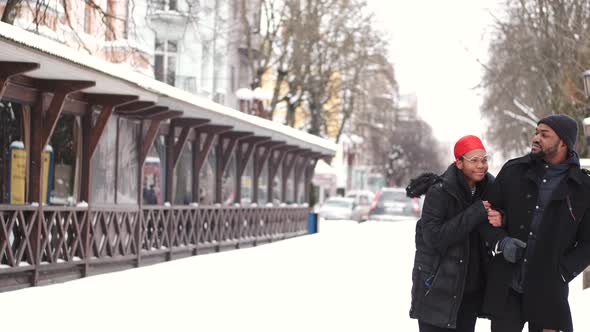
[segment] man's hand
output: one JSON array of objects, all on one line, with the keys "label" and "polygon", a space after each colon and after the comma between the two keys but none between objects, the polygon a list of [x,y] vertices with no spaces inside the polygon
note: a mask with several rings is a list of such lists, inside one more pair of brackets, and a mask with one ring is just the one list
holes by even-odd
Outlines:
[{"label": "man's hand", "polygon": [[524,255],[527,244],[524,242],[518,239],[510,237],[506,237],[498,243],[498,250],[502,252],[507,262],[515,263],[521,259]]},{"label": "man's hand", "polygon": [[502,214],[498,211],[490,208],[488,211],[488,220],[491,225],[495,227],[502,227]]},{"label": "man's hand", "polygon": [[487,211],[488,213],[491,208],[491,204],[487,201],[482,201],[483,204],[486,211]]}]

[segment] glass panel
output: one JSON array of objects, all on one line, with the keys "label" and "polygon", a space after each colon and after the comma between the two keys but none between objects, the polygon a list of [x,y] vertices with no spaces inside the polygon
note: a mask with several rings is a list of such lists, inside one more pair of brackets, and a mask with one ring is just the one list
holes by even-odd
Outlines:
[{"label": "glass panel", "polygon": [[230,153],[230,159],[227,166],[225,171],[222,177],[222,199],[223,205],[230,205],[234,203],[235,199],[236,163],[235,153]]},{"label": "glass panel", "polygon": [[306,191],[304,178],[303,175],[301,180],[300,180],[298,192],[298,203],[301,204],[306,203],[305,200],[305,189]]},{"label": "glass panel", "polygon": [[[286,203],[290,204],[295,203],[294,194],[294,170],[292,170],[287,179],[286,186],[286,199],[285,203]],[[290,161],[295,163],[295,160]]]},{"label": "glass panel", "polygon": [[155,50],[157,51],[164,52],[164,42],[166,41],[163,41],[156,39],[155,44]]},{"label": "glass panel", "polygon": [[156,55],[155,58],[154,72],[155,78],[156,80],[163,81],[164,79],[164,60],[163,62],[164,56],[162,55]]},{"label": "glass panel", "polygon": [[[92,174],[91,203],[115,203],[115,176],[117,121],[116,117],[111,117],[109,120],[93,156],[91,161],[92,165]],[[98,113],[94,113],[94,119],[98,118]]]},{"label": "glass panel", "polygon": [[[1,101],[0,106],[0,203],[11,204],[11,193],[13,197],[12,204],[24,204],[26,201],[26,152],[21,153],[20,156],[25,156],[24,159],[20,159],[18,170],[19,174],[11,173],[11,159],[17,160],[17,154],[11,154],[10,149],[11,145],[16,148],[24,149],[25,145],[23,131],[23,108],[21,104],[5,101]],[[12,188],[10,187],[11,183],[12,178]]]},{"label": "glass panel", "polygon": [[167,41],[167,52],[170,53],[176,53],[177,51],[177,46],[178,42],[176,41]]},{"label": "glass panel", "polygon": [[143,167],[143,179],[142,183],[143,197],[143,204],[147,205],[162,204],[163,202],[163,193],[165,177],[163,169],[165,165],[165,155],[164,136],[158,136],[151,148]]},{"label": "glass panel", "polygon": [[176,57],[172,56],[168,56],[168,60],[166,74],[166,83],[173,86],[175,85],[176,69]]},{"label": "glass panel", "polygon": [[189,205],[192,201],[192,144],[187,141],[182,151],[174,172],[174,181],[175,187],[174,204],[181,205]]},{"label": "glass panel", "polygon": [[241,180],[241,202],[240,202],[243,206],[247,206],[252,203],[253,185],[252,187],[253,171],[253,158],[250,158],[247,163],[243,174]]},{"label": "glass panel", "polygon": [[282,197],[281,196],[281,187],[282,171],[282,167],[279,167],[279,168],[275,177],[273,180],[272,189],[273,195],[273,199],[272,204],[277,205],[282,202],[281,201]]},{"label": "glass panel", "polygon": [[261,206],[265,205],[268,201],[268,162],[266,162],[263,167],[262,170],[259,180],[259,186],[258,201],[260,206]]},{"label": "glass panel", "polygon": [[73,115],[64,115],[59,118],[49,144],[53,150],[53,169],[49,172],[50,182],[50,203],[60,205],[71,205],[76,203],[75,191],[75,180],[77,157],[80,139],[80,129],[78,119]]},{"label": "glass panel", "polygon": [[[215,195],[215,172],[216,156],[215,145],[213,145],[209,154],[206,161],[205,161],[199,174],[199,203],[202,204],[209,205],[214,203]],[[204,140],[204,134],[201,138],[201,142],[205,141]]]},{"label": "glass panel", "polygon": [[137,204],[138,190],[137,186],[138,176],[138,142],[139,124],[129,120],[124,119],[120,119],[119,128],[118,172],[117,204]]}]

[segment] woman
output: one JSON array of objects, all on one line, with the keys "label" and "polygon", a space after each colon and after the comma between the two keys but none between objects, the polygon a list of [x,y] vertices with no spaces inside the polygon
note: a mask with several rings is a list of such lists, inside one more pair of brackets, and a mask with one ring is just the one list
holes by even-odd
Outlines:
[{"label": "woman", "polygon": [[[413,284],[410,317],[418,319],[420,332],[443,331],[473,332],[483,297],[483,271],[484,261],[487,254],[479,238],[477,229],[480,224],[488,222],[488,214],[489,204],[481,198],[494,179],[488,172],[488,155],[479,137],[469,135],[458,140],[454,147],[455,162],[440,177],[423,175],[430,178],[425,182],[431,184],[427,190],[421,219],[417,222],[415,239],[416,249],[412,278]],[[408,189],[408,194],[416,185],[414,179]]]}]

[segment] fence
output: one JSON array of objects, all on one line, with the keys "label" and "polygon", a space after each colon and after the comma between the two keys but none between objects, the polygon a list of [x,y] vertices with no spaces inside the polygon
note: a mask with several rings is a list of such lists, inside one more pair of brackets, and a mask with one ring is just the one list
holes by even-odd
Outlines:
[{"label": "fence", "polygon": [[140,208],[136,206],[126,207],[111,206],[99,207],[81,207],[25,206],[5,205],[0,207],[0,291],[4,291],[32,286],[65,281],[92,275],[137,267],[199,254],[256,245],[301,235],[307,232],[308,207],[235,207],[149,206]]}]

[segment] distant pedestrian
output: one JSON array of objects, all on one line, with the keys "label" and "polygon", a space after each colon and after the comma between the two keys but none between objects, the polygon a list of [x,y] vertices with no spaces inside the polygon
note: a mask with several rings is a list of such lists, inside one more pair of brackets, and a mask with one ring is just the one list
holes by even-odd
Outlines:
[{"label": "distant pedestrian", "polygon": [[411,182],[407,189],[407,194],[413,198],[427,192],[421,217],[416,226],[415,240],[416,248],[412,278],[413,284],[410,317],[417,319],[420,332],[456,331],[465,332],[473,332],[482,302],[484,285],[484,268],[486,253],[478,233],[478,226],[487,224],[489,204],[481,199],[493,181],[493,176],[488,173],[488,155],[479,137],[469,135],[458,140],[454,147],[455,160],[440,177],[433,174],[424,174]]},{"label": "distant pedestrian", "polygon": [[526,321],[530,331],[573,331],[573,325],[568,300],[568,283],[585,269],[590,263],[590,178],[585,170],[581,170],[578,155],[574,150],[578,129],[577,121],[565,115],[551,115],[539,120],[532,141],[531,154],[508,161],[501,170],[487,197],[494,210],[502,211],[504,223],[501,228],[493,227],[495,221],[491,219],[489,225],[483,227],[482,234],[489,248],[496,253],[489,266],[488,285],[485,293],[483,311],[491,316],[491,327],[493,332],[521,332]]}]

